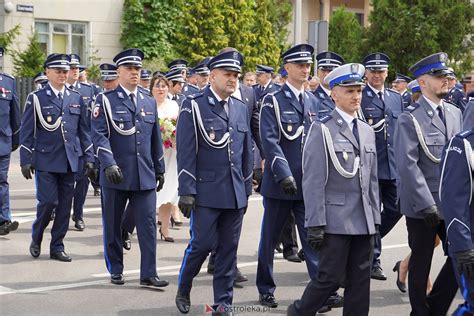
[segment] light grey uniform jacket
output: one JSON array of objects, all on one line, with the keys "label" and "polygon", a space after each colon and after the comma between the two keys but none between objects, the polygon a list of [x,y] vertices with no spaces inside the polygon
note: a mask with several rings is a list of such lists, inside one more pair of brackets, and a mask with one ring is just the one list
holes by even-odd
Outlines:
[{"label": "light grey uniform jacket", "polygon": [[[312,124],[307,139],[303,153],[303,178],[302,185],[306,211],[305,216],[305,227],[325,226],[325,232],[331,234],[358,235],[375,234],[375,225],[381,222],[380,215],[379,192],[377,174],[377,161],[374,131],[369,125],[358,119],[358,126],[360,146],[357,142],[350,128],[335,109],[331,114]],[[356,155],[360,155],[360,169],[353,178],[344,178],[336,169],[323,139],[322,123],[328,128],[332,137],[334,150],[342,167],[349,172],[353,170],[353,165]]]},{"label": "light grey uniform jacket", "polygon": [[446,128],[438,114],[422,96],[418,101],[407,107],[407,111],[399,116],[394,138],[394,145],[397,168],[400,178],[398,183],[399,201],[402,214],[411,218],[423,218],[421,211],[426,208],[435,204],[440,208],[438,193],[439,189],[440,173],[439,163],[430,160],[420,144],[415,128],[412,116],[416,118],[420,126],[423,137],[429,150],[436,158],[440,158],[445,144],[455,135],[462,130],[462,115],[460,110],[453,105],[443,101],[446,124]]}]

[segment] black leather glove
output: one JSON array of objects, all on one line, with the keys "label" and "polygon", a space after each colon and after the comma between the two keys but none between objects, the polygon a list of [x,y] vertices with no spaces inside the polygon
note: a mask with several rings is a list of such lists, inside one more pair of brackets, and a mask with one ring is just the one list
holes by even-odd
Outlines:
[{"label": "black leather glove", "polygon": [[474,249],[470,249],[463,251],[454,253],[457,263],[457,268],[459,272],[467,278],[471,278],[474,277]]},{"label": "black leather glove", "polygon": [[434,229],[438,226],[440,222],[440,218],[437,206],[433,205],[421,211],[424,217],[425,224]]},{"label": "black leather glove", "polygon": [[179,197],[178,206],[181,212],[183,213],[184,217],[188,218],[189,219],[191,215],[191,210],[194,209],[195,205],[195,197],[192,195],[184,195]]},{"label": "black leather glove", "polygon": [[315,227],[308,227],[307,232],[307,241],[310,247],[315,250],[318,250],[321,246],[323,242],[324,238],[324,226],[317,226]]},{"label": "black leather glove", "polygon": [[165,180],[164,175],[163,173],[162,173],[160,173],[155,175],[157,183],[156,192],[160,192],[158,191],[162,190]]},{"label": "black leather glove", "polygon": [[13,146],[12,144],[12,150],[11,151],[13,152],[18,149],[19,145],[18,144],[14,144]]},{"label": "black leather glove", "polygon": [[96,181],[97,177],[97,173],[98,171],[95,167],[94,163],[90,162],[86,162],[84,166],[84,175],[86,175],[89,179],[91,181]]},{"label": "black leather glove", "polygon": [[123,175],[121,170],[117,165],[113,165],[108,167],[105,169],[105,175],[108,181],[113,184],[117,184],[121,183],[123,179]]},{"label": "black leather glove", "polygon": [[21,167],[21,172],[25,179],[32,179],[32,174],[34,174],[34,168],[31,164],[27,164],[22,166]]},{"label": "black leather glove", "polygon": [[285,194],[294,196],[297,192],[297,186],[295,180],[292,176],[289,176],[280,181],[280,185]]}]

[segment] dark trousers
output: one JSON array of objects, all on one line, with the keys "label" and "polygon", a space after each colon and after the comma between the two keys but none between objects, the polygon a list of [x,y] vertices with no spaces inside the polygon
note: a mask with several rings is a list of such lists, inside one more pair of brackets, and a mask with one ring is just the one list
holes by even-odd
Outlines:
[{"label": "dark trousers", "polygon": [[137,228],[138,239],[141,257],[140,266],[140,278],[142,279],[156,276],[156,190],[130,191],[119,190],[103,187],[101,196],[102,204],[103,230],[104,242],[104,254],[107,268],[110,273],[123,273],[123,254],[121,229],[122,218],[127,202],[129,203],[127,208],[133,218]]},{"label": "dark trousers", "polygon": [[380,266],[380,257],[382,249],[382,238],[390,232],[392,228],[396,225],[402,216],[402,215],[397,206],[397,191],[396,180],[379,180],[379,192],[380,200],[383,206],[383,209],[381,213],[381,224],[379,228],[380,234],[375,234],[374,256],[373,263],[372,267],[376,267]]},{"label": "dark trousers", "polygon": [[280,240],[283,246],[283,254],[285,257],[298,253],[298,246],[296,234],[295,221],[295,217],[292,211],[290,214],[287,219],[285,223],[281,232]]},{"label": "dark trousers", "polygon": [[10,201],[9,194],[8,171],[10,162],[10,155],[0,156],[0,224],[6,221],[11,221]]},{"label": "dark trousers", "polygon": [[453,315],[458,316],[470,315],[474,315],[474,278],[469,278],[459,272],[457,268],[457,262],[453,255],[452,260],[457,282],[461,293],[464,299],[464,303],[459,306],[456,311]]},{"label": "dark trousers", "polygon": [[407,218],[406,222],[408,233],[408,239],[411,250],[411,255],[408,268],[409,272],[408,277],[409,298],[412,310],[410,315],[414,316],[427,315],[446,315],[458,288],[452,265],[452,260],[448,257],[437,277],[435,281],[431,292],[427,298],[426,293],[426,286],[429,275],[434,248],[435,237],[438,235],[442,241],[444,246],[446,241],[445,226],[444,220],[436,229],[428,228],[423,219]]},{"label": "dark trousers", "polygon": [[75,184],[73,200],[73,213],[74,219],[83,219],[83,210],[88,190],[89,184],[90,182],[88,178],[84,173],[84,165],[85,161],[81,156],[79,159],[79,171],[75,175]]},{"label": "dark trousers", "polygon": [[64,247],[63,240],[67,232],[68,228],[74,185],[74,173],[70,172],[64,173],[54,173],[36,170],[35,175],[36,184],[37,210],[36,218],[32,225],[32,239],[36,244],[41,244],[43,237],[44,231],[51,220],[51,214],[55,209],[55,218],[51,232],[52,238],[50,245],[50,252],[53,253],[64,251]]},{"label": "dark trousers", "polygon": [[307,231],[304,226],[305,220],[305,212],[304,201],[300,200],[281,200],[264,197],[263,201],[265,209],[262,224],[259,248],[258,253],[258,263],[256,279],[257,288],[260,294],[274,293],[276,286],[273,276],[274,249],[279,241],[281,232],[289,216],[293,212],[304,252],[309,276],[313,279],[316,277],[318,269],[318,254],[306,243]]},{"label": "dark trousers", "polygon": [[304,316],[309,315],[314,316],[319,309],[324,306],[330,295],[338,289],[343,281],[345,282],[343,315],[365,316],[369,314],[370,290],[370,274],[373,251],[373,236],[369,235],[341,235],[325,234],[322,247],[320,248],[319,269],[317,278],[311,280],[306,287],[301,299],[294,302],[294,314]]},{"label": "dark trousers", "polygon": [[216,249],[215,268],[213,278],[214,304],[228,306],[232,305],[233,297],[233,285],[236,263],[236,256],[243,218],[243,209],[220,209],[197,206],[191,213],[190,222],[190,233],[191,237],[188,245],[185,251],[183,260],[179,275],[178,282],[179,290],[183,293],[190,293],[193,279],[199,272],[206,258],[211,250],[215,247]]}]

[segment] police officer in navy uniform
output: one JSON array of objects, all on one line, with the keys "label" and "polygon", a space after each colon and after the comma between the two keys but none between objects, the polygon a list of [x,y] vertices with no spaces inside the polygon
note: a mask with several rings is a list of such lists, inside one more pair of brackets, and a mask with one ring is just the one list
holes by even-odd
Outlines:
[{"label": "police officer in navy uniform", "polygon": [[393,89],[385,88],[384,84],[388,74],[388,68],[390,60],[386,54],[377,52],[370,54],[365,57],[363,62],[366,69],[367,85],[364,89],[361,104],[362,114],[368,124],[374,129],[376,137],[378,168],[378,174],[380,194],[380,201],[383,206],[381,225],[380,230],[375,237],[375,243],[374,260],[372,268],[372,278],[379,280],[386,280],[387,278],[380,265],[381,246],[381,238],[385,236],[395,225],[401,217],[401,215],[397,208],[397,188],[396,184],[397,174],[393,146],[393,138],[397,117],[403,112],[403,101],[401,95]]},{"label": "police officer in navy uniform", "polygon": [[140,285],[154,287],[164,287],[168,285],[167,281],[159,279],[156,273],[156,192],[162,188],[164,179],[163,149],[155,99],[143,89],[138,87],[140,70],[144,53],[135,47],[121,52],[114,57],[117,68],[119,86],[114,90],[105,92],[97,97],[91,121],[92,125],[92,137],[97,156],[100,162],[100,181],[102,192],[102,209],[104,232],[104,252],[106,264],[113,284],[124,284],[123,271],[123,254],[121,238],[121,219],[127,203],[137,229],[141,256],[140,273]]},{"label": "police officer in navy uniform", "polygon": [[[18,97],[16,91],[16,82],[15,78],[5,73],[0,72],[0,125],[1,129],[0,136],[0,235],[5,235],[12,231],[14,231],[18,228],[19,222],[11,220],[10,201],[9,195],[8,172],[11,152],[16,150],[19,145],[19,139],[20,121],[21,117]],[[0,47],[0,57],[3,57],[4,49]]]},{"label": "police officer in navy uniform", "polygon": [[256,281],[259,294],[259,301],[261,305],[274,308],[279,305],[274,295],[276,285],[273,276],[273,268],[274,250],[280,237],[280,233],[291,211],[293,211],[304,251],[309,276],[314,279],[317,274],[317,253],[309,247],[306,241],[306,230],[304,226],[305,210],[301,185],[302,171],[301,164],[303,147],[306,134],[312,121],[317,119],[319,107],[319,102],[313,94],[304,90],[304,84],[308,78],[313,60],[313,47],[306,44],[301,44],[293,47],[282,54],[285,69],[288,73],[288,79],[279,91],[269,94],[263,99],[260,116],[260,133],[266,159],[261,189],[265,211],[262,222],[262,228],[258,256],[258,263]]},{"label": "police officer in navy uniform", "polygon": [[209,81],[210,71],[208,67],[209,60],[213,57],[207,57],[202,60],[193,68],[195,73],[197,74],[197,85],[200,90],[200,91],[204,89],[209,85]]},{"label": "police officer in navy uniform", "polygon": [[454,137],[447,146],[440,165],[442,166],[441,172],[440,197],[442,207],[441,210],[447,224],[448,250],[452,260],[457,281],[462,295],[464,299],[464,303],[459,306],[453,315],[474,315],[474,255],[473,230],[474,202],[472,201],[474,165],[474,155],[473,151],[474,143],[474,126],[470,129],[459,134]]},{"label": "police officer in navy uniform", "polygon": [[183,87],[182,92],[185,96],[192,95],[199,92],[200,90],[198,86],[197,85],[198,79],[198,75],[195,71],[194,68],[188,68],[187,71],[186,82],[184,86]]},{"label": "police officer in navy uniform", "polygon": [[317,76],[320,80],[320,83],[317,89],[313,92],[315,96],[319,99],[320,103],[320,108],[318,116],[321,118],[332,112],[335,108],[335,105],[333,101],[330,96],[331,91],[324,78],[333,70],[344,63],[343,57],[333,52],[329,51],[325,51],[316,55],[317,67]]},{"label": "police officer in navy uniform", "polygon": [[38,72],[33,78],[33,82],[35,86],[35,89],[38,90],[45,86],[46,85],[48,80],[46,74],[43,72]]},{"label": "police officer in navy uniform", "polygon": [[398,92],[402,96],[403,104],[404,108],[405,108],[412,103],[411,100],[411,95],[410,91],[408,91],[407,87],[408,83],[412,81],[412,80],[413,79],[408,76],[398,73],[397,73],[395,78],[392,83],[392,88]]},{"label": "police officer in navy uniform", "polygon": [[374,130],[356,116],[361,103],[364,69],[361,64],[346,64],[335,69],[326,76],[325,80],[332,90],[331,95],[337,107],[327,116],[311,125],[303,153],[303,194],[306,207],[305,225],[308,230],[307,241],[311,247],[319,252],[319,269],[317,277],[313,278],[306,287],[301,299],[296,301],[288,307],[288,315],[313,316],[324,305],[331,293],[345,283],[343,315],[369,315],[371,262],[373,250],[373,237],[380,222],[380,207],[378,191],[376,148]]},{"label": "police officer in navy uniform", "polygon": [[169,98],[177,102],[179,106],[183,102],[186,97],[182,92],[183,86],[185,82],[185,80],[183,76],[183,71],[180,69],[174,69],[165,74],[165,78],[170,82],[169,91]]},{"label": "police officer in navy uniform", "polygon": [[[89,186],[89,179],[85,173],[85,157],[83,153],[79,152],[79,162],[80,170],[75,175],[75,184],[73,200],[73,212],[72,219],[75,224],[75,228],[79,231],[83,231],[85,228],[83,217],[83,210]],[[66,85],[69,89],[76,90],[82,96],[84,103],[84,110],[86,114],[88,126],[90,126],[90,116],[91,112],[90,109],[95,98],[94,89],[89,83],[83,83],[78,81],[80,61],[79,55],[75,54],[70,54],[70,68]]]},{"label": "police officer in navy uniform", "polygon": [[139,86],[144,89],[150,91],[149,87],[152,76],[152,74],[151,70],[147,69],[141,69],[140,72],[140,81]]},{"label": "police officer in navy uniform", "polygon": [[471,99],[466,105],[465,111],[463,113],[463,125],[464,129],[468,129],[474,126],[474,99]]},{"label": "police officer in navy uniform", "polygon": [[101,77],[103,84],[103,88],[104,92],[110,91],[116,89],[118,85],[118,81],[117,68],[114,64],[104,63],[99,65]]},{"label": "police officer in navy uniform", "polygon": [[239,74],[243,65],[243,56],[237,50],[225,50],[210,60],[209,64],[211,85],[199,93],[189,97],[182,103],[177,128],[177,152],[179,191],[179,207],[185,217],[190,217],[191,239],[185,252],[179,276],[176,304],[180,312],[188,313],[190,309],[190,294],[193,278],[198,274],[205,259],[217,241],[213,288],[214,292],[214,312],[220,315],[233,315],[228,311],[233,299],[233,285],[236,263],[237,248],[244,214],[247,207],[248,197],[252,192],[252,176],[253,158],[251,138],[247,108],[243,102],[231,96],[236,88]]},{"label": "police officer in navy uniform", "polygon": [[272,82],[272,76],[274,69],[269,66],[256,64],[256,79],[257,83],[253,86],[255,93],[257,102],[261,103],[264,97],[269,93],[275,92],[279,90],[280,86],[277,85]]},{"label": "police officer in navy uniform", "polygon": [[444,100],[453,104],[461,110],[461,112],[464,112],[466,105],[467,99],[466,101],[466,96],[463,90],[462,89],[462,85],[460,88],[457,82],[457,78],[455,73],[453,69],[449,67],[449,73],[447,77],[448,79],[448,83],[449,91]]},{"label": "police officer in navy uniform", "polygon": [[45,87],[30,94],[27,99],[20,132],[20,158],[21,172],[26,179],[31,179],[34,172],[36,182],[37,214],[32,226],[32,241],[30,245],[30,253],[36,259],[40,254],[43,234],[51,218],[51,214],[55,209],[55,220],[51,231],[50,258],[67,262],[71,261],[71,257],[65,253],[63,241],[68,228],[68,222],[74,190],[74,179],[75,173],[83,171],[83,166],[79,164],[79,154],[83,152],[85,163],[84,168],[87,175],[92,177],[94,169],[94,160],[92,146],[83,98],[77,91],[69,89],[65,85],[69,69],[70,57],[64,54],[50,54],[44,64],[48,82]]},{"label": "police officer in navy uniform", "polygon": [[399,115],[393,143],[399,178],[398,188],[400,208],[401,212],[406,218],[409,245],[411,249],[411,255],[408,268],[408,285],[410,302],[412,309],[411,315],[446,315],[457,290],[451,259],[447,259],[438,276],[428,297],[426,295],[426,287],[430,269],[436,235],[438,235],[446,247],[446,225],[440,213],[439,191],[440,177],[439,164],[443,148],[448,141],[462,129],[462,118],[460,110],[453,105],[444,101],[443,98],[448,92],[447,76],[448,70],[446,66],[447,54],[443,53],[437,53],[426,57],[411,66],[410,70],[415,76],[421,89],[422,95],[417,102],[409,106],[405,112]]}]

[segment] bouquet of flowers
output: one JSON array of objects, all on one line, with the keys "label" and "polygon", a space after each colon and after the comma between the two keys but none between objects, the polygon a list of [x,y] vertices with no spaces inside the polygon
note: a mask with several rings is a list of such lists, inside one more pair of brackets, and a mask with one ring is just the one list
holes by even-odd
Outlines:
[{"label": "bouquet of flowers", "polygon": [[170,118],[160,118],[159,122],[160,124],[160,130],[163,143],[165,149],[171,148],[175,146],[176,134],[176,119]]}]

